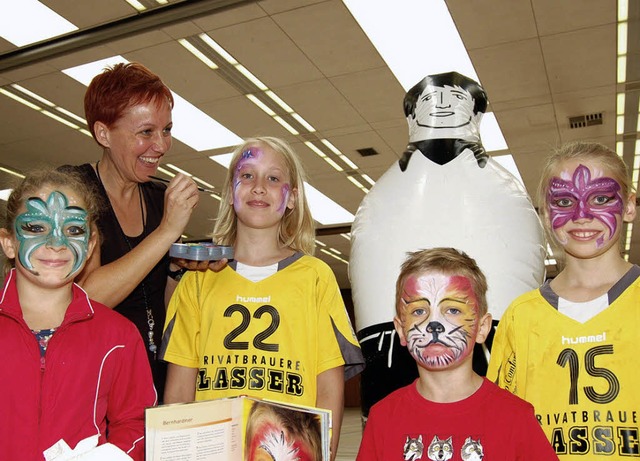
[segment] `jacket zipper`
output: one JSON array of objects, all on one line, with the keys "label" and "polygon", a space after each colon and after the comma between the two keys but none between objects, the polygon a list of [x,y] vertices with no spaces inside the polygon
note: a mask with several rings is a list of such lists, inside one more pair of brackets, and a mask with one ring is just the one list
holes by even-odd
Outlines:
[{"label": "jacket zipper", "polygon": [[[38,433],[40,433],[40,429],[42,414],[42,401],[44,382],[44,376],[46,365],[45,356],[41,355],[40,360],[40,390],[39,394],[38,415]],[[41,354],[41,351],[37,351]],[[38,346],[39,349],[39,343]]]}]

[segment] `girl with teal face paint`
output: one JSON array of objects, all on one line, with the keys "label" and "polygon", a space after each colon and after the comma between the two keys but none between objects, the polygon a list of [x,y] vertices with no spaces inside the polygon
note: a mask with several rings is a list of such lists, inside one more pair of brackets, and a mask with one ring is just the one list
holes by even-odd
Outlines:
[{"label": "girl with teal face paint", "polygon": [[84,184],[76,174],[52,170],[37,171],[25,179],[14,190],[7,203],[6,227],[0,231],[3,249],[8,259],[5,274],[13,267],[30,280],[43,283],[55,274],[56,283],[72,283],[74,277],[82,271],[98,239],[96,223],[100,201],[89,187]]},{"label": "girl with teal face paint", "polygon": [[35,250],[44,245],[54,247],[65,247],[73,254],[73,265],[67,276],[76,273],[85,263],[87,256],[90,234],[87,211],[77,206],[70,206],[65,194],[57,190],[50,193],[46,201],[38,197],[32,197],[26,200],[27,211],[19,215],[15,222],[15,230],[19,245],[18,257],[22,266],[33,272],[36,272],[30,259]]},{"label": "girl with teal face paint", "polygon": [[0,408],[6,410],[0,421],[0,459],[44,459],[47,450],[70,455],[79,444],[112,459],[144,460],[144,409],[158,403],[143,341],[135,325],[109,308],[93,300],[74,282],[74,278],[82,271],[98,240],[97,228],[98,204],[93,191],[76,174],[52,170],[30,174],[13,191],[7,202],[6,228],[0,229],[0,244],[8,262],[3,290],[0,294],[0,351],[0,382],[4,383],[0,397]]}]

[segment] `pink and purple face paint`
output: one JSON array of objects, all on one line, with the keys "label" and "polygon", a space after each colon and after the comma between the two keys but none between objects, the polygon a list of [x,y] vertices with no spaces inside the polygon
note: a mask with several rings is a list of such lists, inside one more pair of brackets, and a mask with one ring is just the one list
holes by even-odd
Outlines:
[{"label": "pink and purple face paint", "polygon": [[[252,163],[257,162],[264,156],[264,152],[259,147],[253,146],[243,151],[236,165],[234,174],[233,187],[234,209],[238,209],[241,205],[241,201],[237,198],[236,191],[239,186],[243,182],[242,173],[246,166]],[[290,187],[289,183],[284,183],[281,187],[282,199],[277,211],[283,214],[286,209],[290,192]]]},{"label": "pink and purple face paint", "polygon": [[[609,231],[608,239],[612,238],[618,227],[617,217],[623,214],[624,202],[620,192],[620,184],[610,177],[591,177],[591,172],[588,167],[581,164],[575,170],[570,180],[568,174],[562,174],[563,178],[553,177],[550,181],[547,197],[551,226],[554,231],[566,225],[569,221],[588,220],[596,219],[603,223]],[[601,248],[605,241],[605,236],[601,235],[596,242],[596,247]],[[559,243],[567,244],[566,240]]]}]

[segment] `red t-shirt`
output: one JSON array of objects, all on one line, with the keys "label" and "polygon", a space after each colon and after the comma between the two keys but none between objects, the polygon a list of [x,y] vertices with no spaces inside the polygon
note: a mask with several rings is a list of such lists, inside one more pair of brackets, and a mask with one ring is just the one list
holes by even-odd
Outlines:
[{"label": "red t-shirt", "polygon": [[483,384],[473,395],[461,401],[450,403],[436,403],[427,400],[419,394],[415,382],[392,393],[372,407],[365,428],[361,445],[356,461],[390,461],[443,460],[460,461],[479,460],[504,461],[527,460],[538,461],[559,460],[535,417],[533,406],[485,379]]}]

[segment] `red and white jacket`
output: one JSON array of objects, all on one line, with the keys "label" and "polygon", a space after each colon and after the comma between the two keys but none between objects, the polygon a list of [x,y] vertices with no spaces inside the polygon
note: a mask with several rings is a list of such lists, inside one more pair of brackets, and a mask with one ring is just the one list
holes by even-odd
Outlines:
[{"label": "red and white jacket", "polygon": [[22,311],[19,303],[14,268],[7,277],[0,299],[0,460],[44,460],[43,451],[62,439],[73,449],[80,440],[99,433],[99,445],[108,442],[119,447],[135,460],[144,460],[144,409],[158,403],[142,338],[133,323],[105,306],[89,299],[87,294],[77,285],[73,284],[73,299],[67,310],[63,321],[49,341],[45,356],[41,357],[38,341],[23,319]]}]

